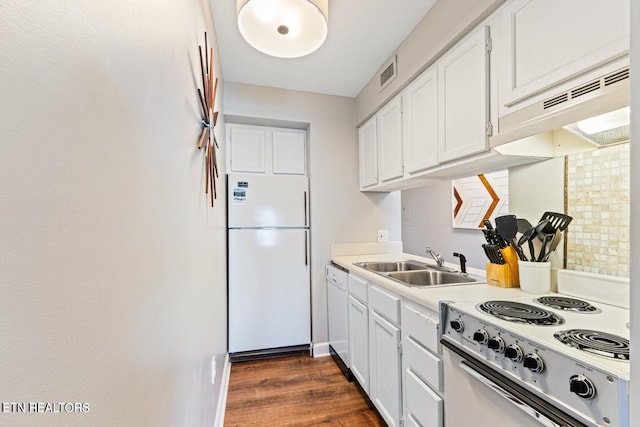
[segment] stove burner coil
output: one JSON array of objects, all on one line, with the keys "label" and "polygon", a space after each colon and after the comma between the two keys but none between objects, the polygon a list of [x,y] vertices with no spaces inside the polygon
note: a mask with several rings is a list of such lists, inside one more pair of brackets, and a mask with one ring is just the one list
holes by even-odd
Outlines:
[{"label": "stove burner coil", "polygon": [[496,300],[482,303],[478,305],[478,309],[500,319],[511,322],[533,325],[549,326],[559,325],[565,323],[563,318],[547,310],[527,304],[511,301],[504,301]]},{"label": "stove burner coil", "polygon": [[598,308],[585,301],[573,298],[561,296],[545,296],[534,299],[534,301],[540,304],[553,308],[561,310],[585,313],[597,313],[601,311]]},{"label": "stove burner coil", "polygon": [[577,349],[597,355],[609,358],[629,361],[629,340],[612,334],[592,330],[574,329],[561,331],[554,334],[554,337],[564,344]]}]

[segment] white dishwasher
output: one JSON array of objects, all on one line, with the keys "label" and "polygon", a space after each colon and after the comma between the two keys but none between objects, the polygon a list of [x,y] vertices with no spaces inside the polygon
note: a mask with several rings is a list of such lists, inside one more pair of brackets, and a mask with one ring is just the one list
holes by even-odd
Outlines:
[{"label": "white dishwasher", "polygon": [[348,311],[348,272],[340,267],[332,263],[326,266],[327,300],[328,330],[330,349],[331,355],[347,378],[350,377],[349,373],[348,342],[347,337],[348,323],[348,319],[347,315]]}]

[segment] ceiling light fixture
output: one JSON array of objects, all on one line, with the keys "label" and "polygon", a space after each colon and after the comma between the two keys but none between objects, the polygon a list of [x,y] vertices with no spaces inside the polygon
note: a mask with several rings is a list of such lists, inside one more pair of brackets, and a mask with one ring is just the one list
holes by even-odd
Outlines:
[{"label": "ceiling light fixture", "polygon": [[307,55],[318,49],[324,42],[327,36],[328,28],[328,0],[237,0],[238,27],[243,38],[252,46],[259,51],[268,55],[281,58],[295,58]]}]

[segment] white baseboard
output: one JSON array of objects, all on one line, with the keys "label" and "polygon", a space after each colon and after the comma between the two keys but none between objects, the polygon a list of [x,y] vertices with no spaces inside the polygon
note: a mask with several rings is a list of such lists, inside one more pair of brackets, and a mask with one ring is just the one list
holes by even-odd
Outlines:
[{"label": "white baseboard", "polygon": [[323,343],[314,343],[313,346],[313,357],[323,357],[328,356],[330,355],[329,346],[329,342],[325,342]]},{"label": "white baseboard", "polygon": [[231,366],[230,360],[228,354],[226,354],[223,369],[217,406],[217,411],[215,423],[215,427],[223,427],[226,408],[226,404],[227,398]]}]

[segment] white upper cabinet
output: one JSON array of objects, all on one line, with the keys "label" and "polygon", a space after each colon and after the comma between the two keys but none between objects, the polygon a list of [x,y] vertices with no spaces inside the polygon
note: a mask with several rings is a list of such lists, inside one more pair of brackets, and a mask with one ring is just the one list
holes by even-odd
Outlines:
[{"label": "white upper cabinet", "polygon": [[629,49],[630,0],[514,0],[503,9],[503,25],[505,33],[505,62],[500,97],[500,104],[510,107],[548,89],[627,54]]},{"label": "white upper cabinet", "polygon": [[297,129],[277,128],[237,124],[227,124],[228,160],[228,171],[236,173],[285,174],[306,175],[306,131]]},{"label": "white upper cabinet", "polygon": [[488,39],[489,27],[481,27],[471,33],[469,37],[445,54],[438,63],[439,101],[439,157],[441,163],[488,150],[487,128],[489,121],[489,48]]},{"label": "white upper cabinet", "polygon": [[360,185],[362,189],[378,184],[378,167],[377,144],[377,120],[375,115],[359,128],[359,152],[360,174]]},{"label": "white upper cabinet", "polygon": [[266,129],[257,127],[237,127],[230,125],[228,127],[228,133],[230,166],[230,172],[243,172],[266,173],[266,147],[267,133]]},{"label": "white upper cabinet", "polygon": [[403,144],[405,173],[410,174],[438,165],[438,96],[437,67],[432,67],[425,72],[409,85],[402,95],[403,115]]},{"label": "white upper cabinet", "polygon": [[378,133],[378,167],[380,180],[383,182],[402,177],[403,173],[402,142],[402,98],[398,96],[385,105],[376,115],[377,119]]},{"label": "white upper cabinet", "polygon": [[306,167],[306,132],[299,130],[274,130],[272,134],[273,154],[273,174],[293,174],[304,175]]}]

